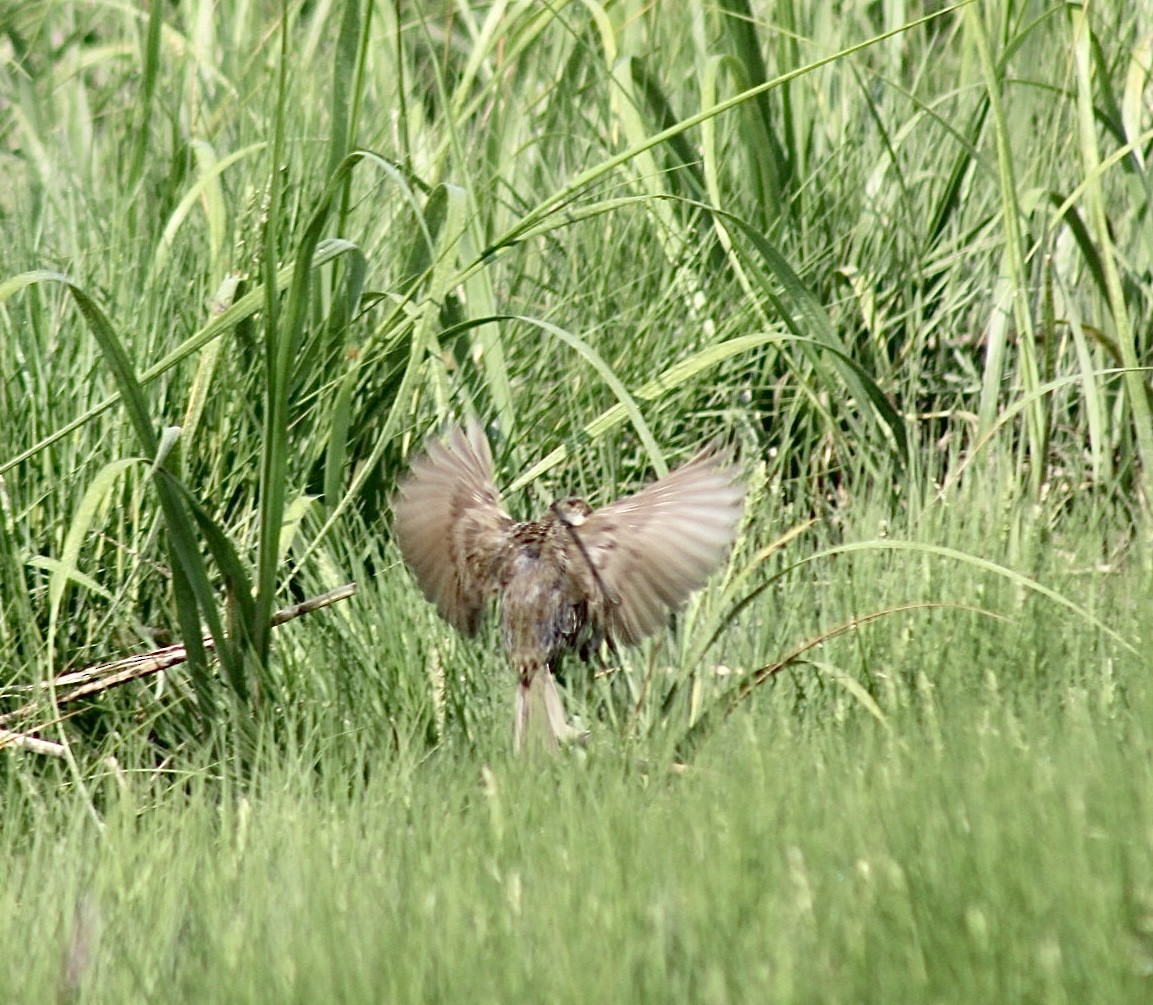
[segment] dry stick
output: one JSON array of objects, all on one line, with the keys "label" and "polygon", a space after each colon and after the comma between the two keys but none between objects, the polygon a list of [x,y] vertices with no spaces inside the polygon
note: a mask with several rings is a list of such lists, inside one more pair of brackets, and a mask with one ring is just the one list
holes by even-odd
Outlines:
[{"label": "dry stick", "polygon": [[21,733],[0,729],[0,748],[7,746],[13,746],[37,753],[58,757],[65,757],[65,748],[61,744]]},{"label": "dry stick", "polygon": [[[94,666],[57,677],[53,683],[55,687],[78,685],[57,698],[57,704],[62,705],[93,694],[99,693],[128,682],[155,674],[186,661],[188,655],[184,645],[176,645]],[[358,589],[355,583],[350,583],[274,613],[270,623],[275,627],[354,595]],[[10,743],[34,749],[41,753],[58,753],[54,750],[42,749],[28,743],[20,742],[20,738],[54,747],[59,745],[0,729],[0,748]],[[35,701],[0,717],[0,724],[4,724],[36,710],[39,706]],[[203,643],[205,650],[213,650],[216,641],[210,636],[204,636]],[[36,690],[46,690],[50,686],[47,681],[31,687]]]},{"label": "dry stick", "polygon": [[[23,733],[0,729],[0,749],[10,746],[44,755],[64,759],[67,755],[68,751],[65,745]],[[105,766],[123,789],[125,785],[124,774],[115,756],[109,755],[100,762]],[[57,724],[61,719],[37,727],[43,730]]]}]

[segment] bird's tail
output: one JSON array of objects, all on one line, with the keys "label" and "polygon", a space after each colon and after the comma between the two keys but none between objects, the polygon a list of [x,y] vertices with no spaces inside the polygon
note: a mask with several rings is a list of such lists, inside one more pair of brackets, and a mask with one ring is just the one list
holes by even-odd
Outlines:
[{"label": "bird's tail", "polygon": [[562,699],[553,674],[547,667],[539,667],[534,671],[520,673],[516,701],[514,732],[514,750],[519,753],[527,747],[542,747],[550,751],[556,751],[560,743],[567,743],[584,735],[567,723]]}]

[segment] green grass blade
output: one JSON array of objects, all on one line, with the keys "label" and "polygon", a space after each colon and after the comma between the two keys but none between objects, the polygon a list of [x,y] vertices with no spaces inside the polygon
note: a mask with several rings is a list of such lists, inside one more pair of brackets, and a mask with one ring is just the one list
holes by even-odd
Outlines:
[{"label": "green grass blade", "polygon": [[[157,478],[155,482],[163,511],[172,553],[176,608],[184,643],[188,649],[190,669],[203,703],[201,712],[209,718],[214,712],[206,658],[201,638],[200,617],[204,618],[214,638],[223,637],[212,588],[199,549],[195,531],[176,493],[164,478]],[[42,281],[50,280],[64,285],[85,318],[117,383],[120,395],[145,455],[150,460],[157,458],[160,446],[143,392],[121,341],[100,309],[88,295],[64,276],[47,274]]]},{"label": "green grass blade", "polygon": [[[994,61],[984,20],[985,12],[978,4],[966,10],[966,23],[970,27],[979,57],[992,117],[997,156],[1002,222],[1004,230],[1004,260],[1007,277],[1005,294],[1010,302],[1010,313],[1013,320],[1019,357],[1019,369],[1023,390],[1033,403],[1025,413],[1030,455],[1029,475],[1034,496],[1039,493],[1048,468],[1048,436],[1047,419],[1040,399],[1033,395],[1041,381],[1036,351],[1036,337],[1029,305],[1030,288],[1021,220],[1013,145],[1001,97],[1001,75]],[[1004,334],[996,351],[988,355],[979,415],[981,430],[988,428],[994,421],[1001,395]]]},{"label": "green grass blade", "polygon": [[[91,481],[70,523],[58,560],[51,562],[52,574],[49,579],[48,602],[49,640],[54,638],[65,590],[69,582],[77,582],[110,600],[109,594],[89,577],[80,574],[79,567],[80,551],[100,510],[117,481],[128,468],[140,463],[140,459],[128,458],[106,464]],[[38,559],[43,568],[46,556]]]},{"label": "green grass blade", "polygon": [[[886,428],[892,440],[893,456],[902,466],[907,463],[909,446],[904,421],[872,378],[868,377],[861,367],[846,364],[850,355],[833,326],[826,311],[774,245],[745,222],[728,214],[721,214],[726,224],[735,224],[742,237],[752,245],[761,261],[751,263],[750,273],[757,279],[762,294],[775,308],[779,317],[798,338],[798,344],[804,344],[802,337],[807,336],[830,350],[840,380],[845,384],[863,416]],[[786,298],[778,296],[769,280],[770,274],[780,285]],[[827,383],[831,383],[819,364],[814,370]]]},{"label": "green grass blade", "polygon": [[161,34],[164,24],[164,7],[156,4],[149,12],[146,35],[142,44],[143,54],[141,84],[135,119],[135,126],[131,134],[135,138],[128,176],[129,185],[134,186],[142,176],[153,136],[152,125],[157,81],[160,65]]},{"label": "green grass blade", "polygon": [[983,558],[950,547],[910,541],[881,540],[854,542],[822,550],[805,559],[803,564],[820,561],[838,555],[869,551],[895,551],[934,555],[963,563],[996,575],[1015,585],[1044,597],[1056,605],[1066,609],[1134,654],[1138,652],[1137,647],[1083,606],[1053,589],[1015,570]]},{"label": "green grass blade", "polygon": [[[214,340],[232,331],[239,323],[258,314],[267,295],[264,285],[258,285],[179,346],[139,374],[138,381],[142,388],[167,373]],[[89,423],[99,415],[114,407],[121,399],[119,391],[0,464],[1,476]],[[36,269],[0,283],[0,304],[20,290],[37,283],[58,281],[59,273]],[[357,247],[348,241],[334,239],[323,242],[316,250],[313,265],[317,269],[344,255],[359,253]],[[290,283],[295,266],[292,262],[276,272],[275,286],[278,293],[284,291]]]},{"label": "green grass blade", "polygon": [[1150,403],[1148,389],[1142,375],[1138,341],[1132,325],[1110,234],[1110,225],[1106,214],[1101,176],[1102,166],[1095,126],[1090,50],[1092,39],[1088,9],[1070,15],[1076,76],[1080,151],[1085,173],[1088,217],[1095,236],[1099,259],[1104,276],[1109,308],[1126,371],[1124,380],[1137,446],[1137,455],[1140,463],[1143,506],[1147,511],[1153,503],[1153,407]]},{"label": "green grass blade", "polygon": [[341,497],[348,455],[348,441],[353,412],[353,399],[359,376],[359,370],[356,363],[352,362],[338,389],[331,413],[331,425],[325,455],[323,502],[330,513],[336,510]]}]

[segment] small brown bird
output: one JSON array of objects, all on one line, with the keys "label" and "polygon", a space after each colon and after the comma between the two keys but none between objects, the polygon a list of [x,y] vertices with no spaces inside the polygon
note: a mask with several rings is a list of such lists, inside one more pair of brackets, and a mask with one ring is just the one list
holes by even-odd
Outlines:
[{"label": "small brown bird", "polygon": [[563,653],[575,650],[587,659],[601,644],[634,644],[664,625],[668,613],[704,584],[733,541],[743,506],[744,490],[724,456],[707,450],[641,491],[595,511],[580,497],[555,502],[541,520],[516,524],[503,508],[493,481],[491,450],[481,427],[473,421],[466,429],[452,428],[443,441],[430,440],[393,499],[394,529],[400,548],[426,597],[435,604],[441,616],[467,637],[476,634],[488,597],[500,593],[503,640],[518,679],[514,740],[518,752],[536,725],[545,726],[541,739],[551,748],[576,734],[567,722],[553,674]]}]

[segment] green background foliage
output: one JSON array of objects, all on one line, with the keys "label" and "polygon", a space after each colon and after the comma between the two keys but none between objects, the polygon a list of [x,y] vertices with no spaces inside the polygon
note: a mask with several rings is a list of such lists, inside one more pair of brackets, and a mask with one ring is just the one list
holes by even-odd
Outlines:
[{"label": "green background foliage", "polygon": [[[684,2],[206,2],[109,5],[55,0],[0,6],[0,727],[1,954],[14,1000],[1047,1000],[1146,1000],[1153,967],[1153,818],[1146,649],[1153,424],[1149,400],[1151,44],[1149,4]],[[491,627],[474,644],[454,637],[416,591],[389,536],[388,494],[424,436],[471,412],[486,424],[509,507],[520,518],[574,492],[599,505],[665,472],[711,438],[733,443],[751,491],[732,561],[662,635],[591,674],[568,667],[570,709],[592,732],[589,746],[542,765],[510,758],[511,679]],[[63,674],[180,640],[187,663],[80,701],[62,701]],[[353,581],[357,596],[273,629],[273,611]]]}]

